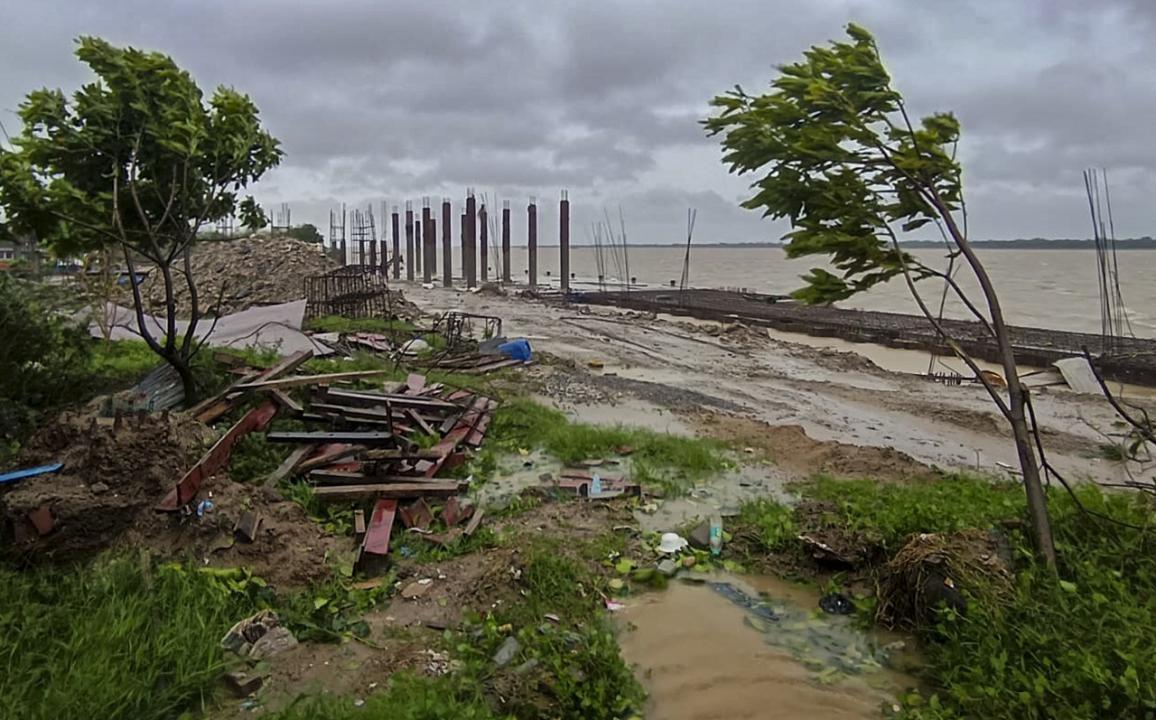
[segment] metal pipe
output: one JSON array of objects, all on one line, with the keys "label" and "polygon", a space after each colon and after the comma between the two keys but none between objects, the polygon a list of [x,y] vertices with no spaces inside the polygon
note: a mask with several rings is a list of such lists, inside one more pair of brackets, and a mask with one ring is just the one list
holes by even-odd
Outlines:
[{"label": "metal pipe", "polygon": [[449,198],[443,198],[442,209],[442,252],[443,274],[443,286],[448,288],[452,286],[452,250],[451,227],[451,204]]},{"label": "metal pipe", "polygon": [[411,282],[415,280],[414,250],[414,226],[412,206],[412,201],[406,201],[405,220],[406,246],[406,255],[405,260],[407,280]]},{"label": "metal pipe", "polygon": [[422,249],[423,261],[422,263],[423,283],[428,284],[432,282],[432,275],[434,271],[431,260],[430,255],[434,248],[434,240],[433,229],[431,221],[432,217],[431,212],[430,201],[427,197],[423,199],[422,220],[423,235],[422,236]]},{"label": "metal pipe", "polygon": [[504,201],[502,213],[502,279],[503,283],[511,283],[511,265],[510,256],[511,248],[510,225],[510,210],[509,201]]},{"label": "metal pipe", "polygon": [[400,249],[399,214],[397,206],[394,205],[392,215],[392,244],[393,256],[392,260],[393,270],[393,277],[395,280],[400,279],[401,253]]},{"label": "metal pipe", "polygon": [[471,188],[468,193],[466,204],[466,218],[467,233],[466,240],[467,250],[465,254],[467,259],[466,274],[467,288],[474,288],[477,284],[476,261],[477,247],[476,243],[477,237],[477,210],[476,199]]},{"label": "metal pipe", "polygon": [[560,203],[560,220],[559,233],[561,289],[564,294],[570,290],[570,239],[569,235],[570,215],[570,206],[567,190],[563,190]]},{"label": "metal pipe", "polygon": [[537,212],[536,199],[531,196],[528,208],[528,242],[529,284],[531,288],[536,288],[537,284]]},{"label": "metal pipe", "polygon": [[480,262],[480,278],[483,285],[488,279],[488,257],[489,253],[488,242],[488,215],[484,202],[479,209],[480,233],[480,250],[479,254]]}]

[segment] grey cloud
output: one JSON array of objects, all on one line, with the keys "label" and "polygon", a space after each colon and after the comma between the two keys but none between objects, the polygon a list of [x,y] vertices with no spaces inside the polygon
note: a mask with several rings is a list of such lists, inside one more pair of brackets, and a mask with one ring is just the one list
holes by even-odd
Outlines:
[{"label": "grey cloud", "polygon": [[[465,186],[496,187],[522,204],[531,193],[554,199],[562,186],[570,188],[577,214],[621,203],[640,237],[669,238],[683,232],[686,206],[699,206],[702,238],[764,240],[785,230],[737,207],[745,181],[732,179],[718,160],[717,140],[704,137],[699,124],[710,97],[738,83],[752,90],[765,88],[776,64],[795,60],[807,46],[841,36],[843,24],[852,19],[874,30],[898,86],[914,111],[954,110],[965,124],[962,148],[973,229],[984,236],[1073,235],[1083,231],[1079,173],[1086,165],[1109,166],[1119,187],[1116,217],[1134,234],[1149,234],[1156,210],[1146,199],[1156,187],[1156,154],[1147,132],[1156,109],[1156,58],[1148,50],[1156,4],[1145,0],[1050,0],[930,2],[923,0],[733,0],[726,3],[675,3],[652,0],[468,3],[439,0],[415,3],[339,0],[288,4],[274,0],[211,0],[170,4],[133,0],[98,5],[80,0],[45,0],[6,7],[0,29],[0,111],[14,109],[26,91],[44,85],[75,88],[87,75],[71,55],[75,35],[89,34],[170,53],[208,88],[221,82],[253,94],[270,129],[283,140],[287,161],[255,189],[265,203],[293,202],[296,216],[324,226],[327,206],[389,198],[462,195]],[[0,115],[11,132],[15,119]]]}]

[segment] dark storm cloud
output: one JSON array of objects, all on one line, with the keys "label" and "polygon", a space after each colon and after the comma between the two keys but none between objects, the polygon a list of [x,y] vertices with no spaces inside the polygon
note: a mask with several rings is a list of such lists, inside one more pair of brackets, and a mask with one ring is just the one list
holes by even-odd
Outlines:
[{"label": "dark storm cloud", "polygon": [[964,123],[963,157],[973,231],[981,236],[1076,235],[1084,232],[1079,171],[1089,165],[1107,165],[1118,186],[1116,216],[1124,234],[1148,234],[1156,211],[1147,199],[1156,189],[1156,150],[1147,133],[1156,110],[1156,59],[1147,42],[1156,26],[1156,3],[1140,0],[1037,0],[931,3],[915,0],[735,0],[725,3],[681,3],[646,0],[588,2],[386,3],[369,0],[285,3],[272,0],[178,2],[50,0],[27,4],[8,0],[0,27],[0,115],[11,131],[13,110],[27,90],[44,85],[72,89],[87,77],[72,57],[72,38],[83,33],[168,52],[207,88],[224,83],[250,93],[287,152],[286,162],[256,188],[265,203],[294,202],[295,216],[323,224],[328,205],[430,195],[460,197],[465,186],[496,189],[522,206],[530,194],[552,199],[569,187],[577,219],[622,204],[640,239],[665,240],[682,232],[687,204],[700,207],[699,237],[723,240],[763,240],[783,230],[737,208],[749,179],[729,177],[718,160],[717,142],[703,136],[699,123],[710,97],[739,82],[749,89],[765,88],[776,64],[794,60],[807,46],[840,36],[843,23],[853,19],[875,31],[897,85],[917,113],[953,109]]}]

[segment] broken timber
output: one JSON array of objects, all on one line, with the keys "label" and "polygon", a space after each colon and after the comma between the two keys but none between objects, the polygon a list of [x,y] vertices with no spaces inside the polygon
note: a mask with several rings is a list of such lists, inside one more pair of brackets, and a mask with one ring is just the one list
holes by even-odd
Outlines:
[{"label": "broken timber", "polygon": [[314,489],[314,496],[320,500],[330,501],[358,500],[372,498],[390,498],[449,497],[465,490],[464,484],[452,482],[420,482],[353,485],[318,487]]},{"label": "broken timber", "polygon": [[187,504],[194,499],[205,479],[215,474],[227,465],[233,446],[241,437],[250,432],[266,428],[277,412],[277,406],[270,401],[251,410],[222,436],[207,453],[184,476],[168,494],[162,499],[157,508],[164,511],[174,511]]}]

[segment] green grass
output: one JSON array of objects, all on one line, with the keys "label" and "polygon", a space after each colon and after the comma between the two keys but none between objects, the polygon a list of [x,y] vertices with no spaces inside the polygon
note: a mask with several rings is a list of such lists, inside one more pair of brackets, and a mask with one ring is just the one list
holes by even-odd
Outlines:
[{"label": "green grass", "polygon": [[[1142,529],[1124,527],[1082,513],[1073,499],[1060,489],[1048,493],[1059,560],[1058,576],[1040,565],[1019,530],[1003,531],[1014,551],[1016,577],[1013,596],[995,606],[972,599],[965,613],[943,609],[936,627],[925,630],[923,674],[930,690],[902,698],[903,717],[920,720],[983,718],[1076,720],[1088,717],[1139,718],[1156,715],[1156,633],[1156,547],[1151,500],[1140,494],[1106,494],[1091,485],[1077,489],[1084,506]],[[873,529],[893,552],[904,537],[915,532],[947,532],[967,528],[987,529],[1007,518],[1027,521],[1020,486],[988,483],[976,478],[954,478],[936,483],[900,485],[825,479],[803,488],[804,494],[835,502],[838,516],[851,527]]]},{"label": "green grass", "polygon": [[250,598],[230,590],[211,575],[172,566],[153,567],[128,556],[103,560],[83,569],[62,571],[55,569],[20,572],[0,570],[6,596],[0,610],[0,653],[5,671],[0,675],[0,717],[28,720],[74,718],[131,718],[141,720],[173,718],[208,701],[227,660],[217,643],[231,625],[255,609]]},{"label": "green grass", "polygon": [[305,328],[312,331],[326,333],[345,333],[368,332],[374,333],[409,332],[416,330],[416,326],[409,322],[400,320],[389,320],[382,318],[347,318],[342,316],[330,315],[309,320],[305,324]]},{"label": "green grass", "polygon": [[794,509],[773,500],[765,498],[746,502],[742,505],[737,522],[738,527],[750,528],[756,535],[761,551],[774,551],[782,549],[795,541],[798,534],[798,528],[794,518]]},{"label": "green grass", "polygon": [[362,707],[355,707],[353,699],[328,696],[303,699],[284,711],[264,716],[270,720],[369,720],[378,718],[392,720],[489,720],[497,718],[481,694],[479,685],[450,676],[434,678],[402,673],[391,677],[382,690],[369,695]]},{"label": "green grass", "polygon": [[849,527],[865,531],[868,537],[892,551],[898,549],[909,535],[920,532],[950,532],[973,527],[988,529],[1002,520],[1018,518],[1023,515],[1026,506],[1022,487],[1016,483],[998,482],[967,475],[950,475],[938,481],[906,484],[889,484],[866,480],[848,480],[820,477],[801,488],[805,497],[834,503],[837,517]]},{"label": "green grass", "polygon": [[494,414],[487,440],[494,446],[507,450],[541,448],[564,463],[573,464],[585,459],[612,457],[625,445],[634,449],[630,456],[634,479],[672,491],[682,489],[688,484],[724,470],[727,466],[723,444],[709,439],[684,437],[621,425],[605,426],[570,421],[563,413],[523,397],[507,399]]}]

